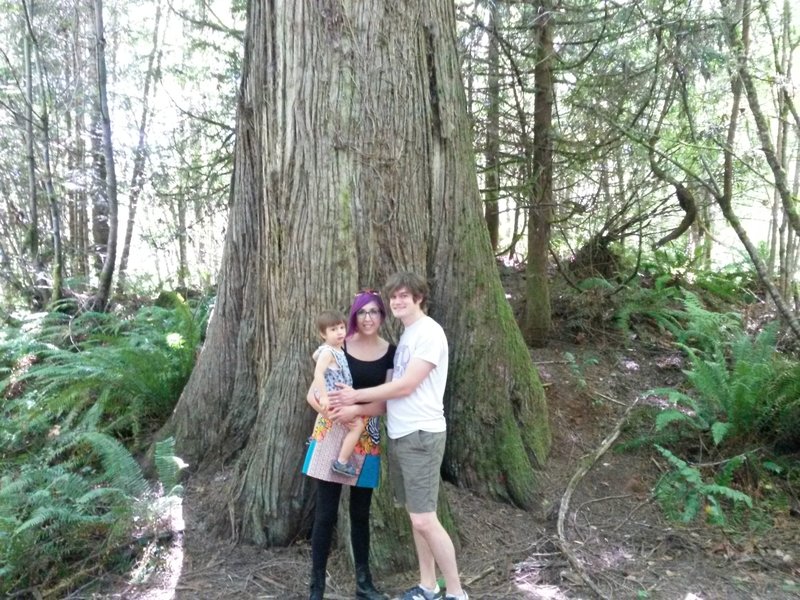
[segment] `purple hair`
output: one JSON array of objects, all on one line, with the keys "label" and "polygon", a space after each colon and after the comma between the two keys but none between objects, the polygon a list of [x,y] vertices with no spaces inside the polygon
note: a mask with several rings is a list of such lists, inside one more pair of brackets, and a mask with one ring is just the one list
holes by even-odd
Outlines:
[{"label": "purple hair", "polygon": [[357,324],[358,319],[357,314],[365,305],[371,302],[375,302],[381,314],[381,322],[385,321],[387,315],[385,307],[379,292],[375,290],[363,290],[358,292],[355,296],[350,309],[347,325],[347,338],[352,337],[358,329]]}]

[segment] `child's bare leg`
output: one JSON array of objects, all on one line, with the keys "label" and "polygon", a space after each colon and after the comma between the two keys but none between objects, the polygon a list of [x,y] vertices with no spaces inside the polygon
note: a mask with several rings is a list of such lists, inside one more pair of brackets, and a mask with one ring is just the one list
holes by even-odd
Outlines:
[{"label": "child's bare leg", "polygon": [[364,430],[364,419],[358,418],[348,425],[350,428],[344,439],[340,448],[338,459],[339,463],[347,463],[349,460]]}]

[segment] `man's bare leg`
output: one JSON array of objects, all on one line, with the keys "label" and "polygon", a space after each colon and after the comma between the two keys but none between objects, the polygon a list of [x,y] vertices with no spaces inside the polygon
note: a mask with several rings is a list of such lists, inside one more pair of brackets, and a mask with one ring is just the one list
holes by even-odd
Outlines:
[{"label": "man's bare leg", "polygon": [[457,596],[462,594],[461,584],[456,561],[454,545],[449,535],[439,521],[435,512],[410,514],[420,567],[421,582],[426,588],[432,577],[433,585],[431,589],[435,588],[436,583],[435,572],[435,565],[439,567],[445,580],[446,589],[448,594]]}]

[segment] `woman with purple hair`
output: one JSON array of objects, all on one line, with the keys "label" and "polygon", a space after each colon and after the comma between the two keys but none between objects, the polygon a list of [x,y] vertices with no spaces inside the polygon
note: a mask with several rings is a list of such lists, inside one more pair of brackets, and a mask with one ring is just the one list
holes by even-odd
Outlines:
[{"label": "woman with purple hair", "polygon": [[[316,505],[311,541],[312,551],[312,568],[309,600],[323,600],[326,580],[326,567],[338,514],[339,502],[343,484],[350,488],[349,512],[351,523],[351,542],[356,574],[356,598],[366,600],[386,600],[388,596],[377,590],[372,581],[369,565],[369,515],[373,491],[379,483],[381,461],[378,416],[385,413],[385,403],[364,405],[364,417],[371,417],[354,451],[351,461],[357,471],[353,477],[331,470],[331,457],[336,457],[347,429],[344,425],[332,422],[328,417],[327,409],[318,403],[319,390],[314,390],[313,383],[306,400],[318,414],[303,467],[303,473],[317,480]],[[364,289],[356,294],[350,309],[344,351],[355,389],[370,387],[382,384],[390,379],[396,347],[379,335],[380,328],[386,317],[386,310],[378,290]]]}]

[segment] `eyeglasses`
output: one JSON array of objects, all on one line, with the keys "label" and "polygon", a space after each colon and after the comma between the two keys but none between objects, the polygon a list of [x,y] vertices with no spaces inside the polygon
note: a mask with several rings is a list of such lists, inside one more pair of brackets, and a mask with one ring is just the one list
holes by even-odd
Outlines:
[{"label": "eyeglasses", "polygon": [[357,297],[363,294],[367,294],[380,296],[381,294],[380,290],[378,290],[370,288],[365,288],[360,290],[354,294],[354,297]]},{"label": "eyeglasses", "polygon": [[357,318],[364,319],[368,317],[373,320],[377,319],[381,314],[380,310],[374,309],[367,310],[361,309],[356,312]]}]

